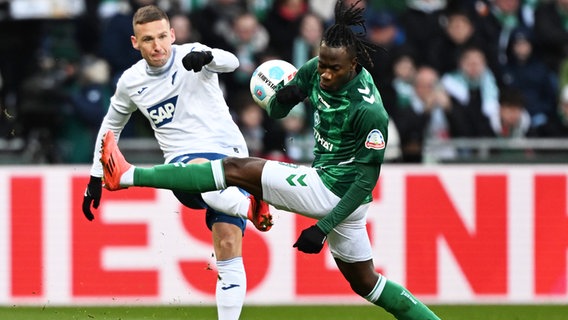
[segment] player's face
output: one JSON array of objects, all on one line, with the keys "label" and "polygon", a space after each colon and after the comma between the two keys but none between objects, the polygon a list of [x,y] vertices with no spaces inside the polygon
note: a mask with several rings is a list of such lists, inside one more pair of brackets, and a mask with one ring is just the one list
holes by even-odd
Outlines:
[{"label": "player's face", "polygon": [[354,57],[349,53],[345,47],[333,48],[335,47],[329,47],[323,43],[320,47],[318,68],[318,72],[320,75],[320,86],[323,90],[332,92],[338,90],[355,76],[355,70],[357,63],[356,57]]},{"label": "player's face", "polygon": [[134,36],[131,36],[131,41],[134,48],[140,51],[141,55],[151,67],[160,67],[165,65],[171,55],[172,44],[175,40],[175,35],[173,30],[165,19],[162,20],[154,21],[143,24],[139,24],[134,27]]}]

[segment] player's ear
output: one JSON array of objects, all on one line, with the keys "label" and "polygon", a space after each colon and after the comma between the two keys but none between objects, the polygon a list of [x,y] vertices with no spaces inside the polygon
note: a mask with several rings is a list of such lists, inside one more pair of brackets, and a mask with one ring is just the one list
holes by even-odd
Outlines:
[{"label": "player's ear", "polygon": [[175,42],[176,38],[175,36],[175,32],[173,28],[170,29],[171,37],[171,43],[173,44]]},{"label": "player's ear", "polygon": [[351,60],[351,70],[355,71],[357,66],[358,62],[357,56],[354,56]]},{"label": "player's ear", "polygon": [[139,48],[137,40],[135,36],[133,35],[131,35],[130,40],[131,38],[131,43],[134,49],[139,50]]}]

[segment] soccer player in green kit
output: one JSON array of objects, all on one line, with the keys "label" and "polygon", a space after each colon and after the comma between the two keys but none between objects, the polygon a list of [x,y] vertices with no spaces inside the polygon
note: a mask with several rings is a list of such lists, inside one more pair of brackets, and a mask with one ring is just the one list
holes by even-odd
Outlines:
[{"label": "soccer player in green kit", "polygon": [[229,186],[240,187],[278,208],[316,219],[317,223],[303,231],[293,246],[304,253],[319,253],[326,240],[339,269],[355,293],[392,314],[398,319],[432,320],[440,318],[402,286],[389,280],[374,270],[371,247],[366,228],[366,215],[372,199],[371,193],[378,179],[387,141],[388,115],[383,106],[380,95],[370,75],[361,63],[371,63],[368,52],[377,48],[364,40],[364,33],[355,33],[352,27],[365,29],[361,10],[354,4],[348,7],[340,0],[335,6],[335,23],[326,30],[321,41],[319,56],[309,61],[299,69],[294,79],[279,89],[271,99],[266,110],[271,117],[282,118],[298,103],[308,98],[314,110],[315,158],[311,167],[300,166],[257,158],[227,158],[199,164],[176,163],[144,168],[135,167],[126,161],[118,148],[111,130],[104,136],[101,161],[103,165],[105,188],[113,190],[136,186],[179,190],[194,193],[223,189]]}]

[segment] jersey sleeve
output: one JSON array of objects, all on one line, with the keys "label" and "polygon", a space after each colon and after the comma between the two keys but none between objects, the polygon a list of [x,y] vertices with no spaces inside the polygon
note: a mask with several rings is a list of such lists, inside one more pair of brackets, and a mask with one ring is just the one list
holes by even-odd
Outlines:
[{"label": "jersey sleeve", "polygon": [[209,64],[204,67],[207,70],[214,72],[221,73],[225,73],[232,72],[239,67],[239,61],[237,57],[233,53],[220,49],[212,49],[213,60]]},{"label": "jersey sleeve", "polygon": [[203,68],[211,72],[218,73],[225,73],[232,72],[239,67],[239,61],[237,57],[232,53],[228,51],[222,49],[216,48],[212,48],[198,42],[186,44],[180,46],[182,55],[179,59],[183,59],[186,54],[192,51],[211,51],[213,56],[213,60]]},{"label": "jersey sleeve", "polygon": [[363,107],[357,110],[352,116],[352,125],[357,141],[359,141],[355,153],[355,161],[358,163],[364,163],[378,165],[384,161],[384,155],[388,138],[388,115],[382,106],[382,102],[378,102],[374,104],[367,104]]}]

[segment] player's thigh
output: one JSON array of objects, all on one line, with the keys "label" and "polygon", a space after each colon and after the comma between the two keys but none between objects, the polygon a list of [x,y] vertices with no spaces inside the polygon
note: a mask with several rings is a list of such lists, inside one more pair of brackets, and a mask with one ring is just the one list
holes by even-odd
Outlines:
[{"label": "player's thigh", "polygon": [[372,259],[372,249],[366,227],[366,215],[369,208],[370,204],[365,204],[360,206],[350,215],[329,233],[327,239],[329,247],[333,257],[340,260],[348,263],[352,263],[366,261]]},{"label": "player's thigh", "polygon": [[317,219],[321,219],[326,215],[336,206],[340,199],[325,187],[315,169],[307,166],[300,166],[274,161],[267,161],[262,172],[262,190],[264,200],[271,204],[276,208],[300,214]]}]

